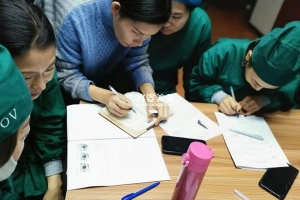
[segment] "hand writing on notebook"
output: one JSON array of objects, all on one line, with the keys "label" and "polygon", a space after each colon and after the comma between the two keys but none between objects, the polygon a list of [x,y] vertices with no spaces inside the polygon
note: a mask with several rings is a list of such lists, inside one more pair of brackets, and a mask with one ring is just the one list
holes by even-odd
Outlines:
[{"label": "hand writing on notebook", "polygon": [[228,95],[229,96],[224,97],[219,105],[219,110],[223,113],[229,115],[233,115],[239,113],[239,112],[242,108],[241,104],[236,101],[233,97]]},{"label": "hand writing on notebook", "polygon": [[114,90],[113,89],[113,93],[109,98],[108,102],[106,105],[107,109],[113,114],[114,114],[119,117],[123,117],[127,115],[132,109],[132,105],[130,99],[129,99],[125,96],[122,94],[118,93]]},{"label": "hand writing on notebook", "polygon": [[250,115],[261,109],[264,105],[263,96],[259,95],[255,96],[246,96],[243,100],[239,102],[242,106],[242,110],[245,112],[242,114],[246,115]]}]

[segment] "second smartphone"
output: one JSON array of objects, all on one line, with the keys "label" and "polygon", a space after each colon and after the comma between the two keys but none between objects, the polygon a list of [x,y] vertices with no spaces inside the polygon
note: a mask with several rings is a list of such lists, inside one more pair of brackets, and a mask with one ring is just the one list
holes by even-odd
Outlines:
[{"label": "second smartphone", "polygon": [[207,143],[203,140],[187,138],[177,137],[165,135],[161,138],[162,151],[163,153],[168,154],[178,155],[182,155],[187,152],[188,149],[190,144],[191,143],[196,141],[205,144]]}]

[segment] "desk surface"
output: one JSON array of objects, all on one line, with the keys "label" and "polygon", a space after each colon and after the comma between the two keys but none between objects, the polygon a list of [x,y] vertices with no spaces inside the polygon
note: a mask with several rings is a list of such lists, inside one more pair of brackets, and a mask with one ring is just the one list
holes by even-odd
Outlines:
[{"label": "desk surface", "polygon": [[[211,148],[215,155],[209,167],[201,186],[196,199],[215,200],[219,199],[226,200],[232,200],[239,199],[233,192],[234,188],[240,191],[245,195],[252,200],[272,199],[276,199],[258,186],[258,183],[265,171],[258,171],[238,169],[235,168],[233,162],[227,149],[222,136],[217,137],[207,141],[207,143]],[[272,131],[291,164],[300,170],[300,110],[292,110],[288,112],[277,112],[264,116],[267,122]],[[116,200],[131,192],[137,191],[151,183],[141,183],[137,184],[108,187],[98,187],[67,191],[67,200],[101,200]],[[159,186],[135,199],[162,200],[171,199],[172,195],[179,172],[181,168],[181,157],[172,155],[163,154],[164,159],[171,179],[171,181],[163,181]],[[192,103],[211,119],[216,122],[213,112],[217,110],[217,106],[212,104]],[[290,200],[295,200],[300,199],[300,174],[298,176],[285,199]],[[157,139],[160,145],[160,137],[166,133],[159,127],[155,127]]]}]

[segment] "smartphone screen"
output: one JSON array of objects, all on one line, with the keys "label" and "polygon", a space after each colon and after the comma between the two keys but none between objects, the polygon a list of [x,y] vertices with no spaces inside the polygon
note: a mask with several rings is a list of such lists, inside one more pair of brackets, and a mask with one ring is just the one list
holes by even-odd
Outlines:
[{"label": "smartphone screen", "polygon": [[177,137],[164,135],[161,139],[162,148],[162,152],[168,154],[178,155],[182,155],[187,152],[189,146],[191,142],[197,141],[205,144],[207,143],[203,140],[194,139],[188,138]]},{"label": "smartphone screen", "polygon": [[290,165],[288,167],[272,168],[267,169],[267,170],[263,176],[259,183],[259,186],[267,191],[274,196],[279,199],[284,199],[289,190],[298,174],[299,170],[294,167]]}]

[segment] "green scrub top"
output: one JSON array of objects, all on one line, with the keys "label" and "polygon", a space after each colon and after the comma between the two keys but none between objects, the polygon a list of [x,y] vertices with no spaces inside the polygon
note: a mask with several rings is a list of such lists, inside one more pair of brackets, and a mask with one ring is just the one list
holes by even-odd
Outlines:
[{"label": "green scrub top", "polygon": [[188,20],[183,28],[179,31],[170,35],[164,35],[160,32],[152,37],[148,47],[149,61],[150,65],[153,70],[153,77],[155,85],[155,90],[157,94],[167,94],[176,92],[176,86],[178,83],[178,69],[183,67],[183,81],[185,82],[191,71],[192,67],[196,65],[201,54],[207,49],[208,49],[211,43],[211,23],[209,18],[205,11],[198,7],[193,9]]},{"label": "green scrub top", "polygon": [[254,90],[246,80],[245,77],[245,67],[242,67],[242,63],[245,58],[246,52],[251,41],[246,39],[235,39],[221,38],[213,46],[202,55],[197,66],[193,68],[191,77],[189,81],[189,92],[186,98],[190,101],[197,102],[203,102],[212,103],[211,99],[214,93],[221,90],[231,96],[230,87],[231,85],[234,90],[236,100],[239,101],[243,100],[246,96],[259,95],[266,95],[271,101],[271,103],[265,107],[260,111],[274,111],[279,109],[286,110],[292,107],[294,103],[289,96],[293,95],[300,78],[296,78],[286,85],[274,90],[268,89],[263,89],[259,91]]},{"label": "green scrub top", "polygon": [[45,175],[43,164],[55,160],[63,160],[66,154],[66,143],[67,139],[66,128],[66,109],[57,80],[56,70],[53,79],[47,83],[46,88],[38,98],[33,101],[33,109],[31,116],[30,125],[31,129],[25,141],[24,149],[19,160],[16,168],[12,175],[8,179],[1,182],[0,185],[1,191],[7,195],[16,195],[16,193],[23,197],[33,196],[37,196],[45,193],[47,189],[47,179]]}]

